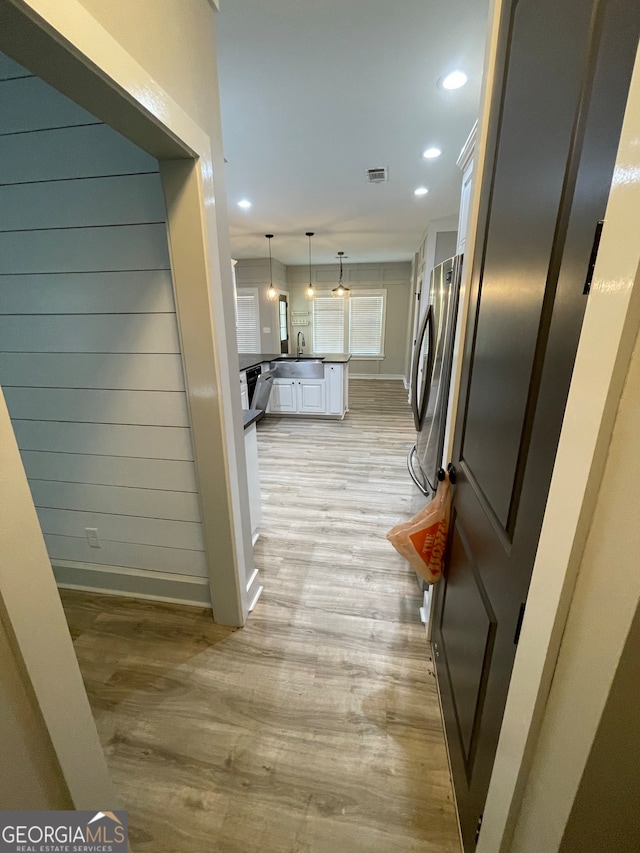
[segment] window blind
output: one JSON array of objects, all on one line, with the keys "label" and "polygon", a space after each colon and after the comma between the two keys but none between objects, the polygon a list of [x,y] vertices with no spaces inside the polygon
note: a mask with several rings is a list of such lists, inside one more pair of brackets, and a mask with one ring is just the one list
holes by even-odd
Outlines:
[{"label": "window blind", "polygon": [[237,329],[238,351],[242,353],[255,353],[260,352],[258,289],[237,289]]},{"label": "window blind", "polygon": [[343,353],[345,349],[345,300],[328,297],[317,296],[313,302],[313,351],[320,353]]},{"label": "window blind", "polygon": [[384,295],[361,295],[353,294],[349,300],[349,352],[355,356],[383,356],[384,308]]}]

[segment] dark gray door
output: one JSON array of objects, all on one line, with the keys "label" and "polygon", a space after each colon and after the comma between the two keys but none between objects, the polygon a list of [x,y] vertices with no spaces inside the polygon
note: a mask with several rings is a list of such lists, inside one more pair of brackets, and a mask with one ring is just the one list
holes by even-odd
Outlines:
[{"label": "dark gray door", "polygon": [[472,850],[489,783],[516,647],[517,635],[529,585],[586,299],[583,290],[598,221],[603,218],[640,26],[638,0],[521,0],[506,5],[502,26],[501,51],[503,74],[492,108],[491,148],[495,153],[482,187],[481,222],[476,245],[463,375],[453,461],[458,474],[446,575],[438,588],[434,627],[434,654],[465,849]]}]

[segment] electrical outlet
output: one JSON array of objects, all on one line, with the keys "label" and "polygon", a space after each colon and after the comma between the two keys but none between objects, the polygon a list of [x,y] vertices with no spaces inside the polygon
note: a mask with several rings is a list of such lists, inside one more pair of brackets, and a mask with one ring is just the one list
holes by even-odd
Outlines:
[{"label": "electrical outlet", "polygon": [[262,331],[263,331],[264,334],[270,334],[271,332],[271,328],[269,327],[263,327]]},{"label": "electrical outlet", "polygon": [[101,543],[98,536],[98,532],[96,528],[85,528],[85,532],[89,546],[93,548],[101,548]]}]

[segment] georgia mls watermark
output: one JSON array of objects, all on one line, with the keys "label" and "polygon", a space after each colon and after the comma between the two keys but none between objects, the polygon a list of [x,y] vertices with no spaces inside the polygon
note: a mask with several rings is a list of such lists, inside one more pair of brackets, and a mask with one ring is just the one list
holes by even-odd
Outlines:
[{"label": "georgia mls watermark", "polygon": [[123,811],[2,811],[0,815],[0,853],[128,853],[127,829],[127,813]]}]

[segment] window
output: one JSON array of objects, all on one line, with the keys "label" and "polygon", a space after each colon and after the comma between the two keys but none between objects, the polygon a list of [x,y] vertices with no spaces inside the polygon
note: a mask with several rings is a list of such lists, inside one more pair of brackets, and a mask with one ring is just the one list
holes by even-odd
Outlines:
[{"label": "window", "polygon": [[349,300],[349,352],[353,355],[375,357],[383,356],[385,305],[385,291],[378,294],[352,296]]},{"label": "window", "polygon": [[313,303],[313,351],[321,353],[339,353],[347,351],[358,358],[384,358],[384,341],[386,298],[386,290],[363,290],[356,292],[352,291],[350,297],[344,299],[318,294]]},{"label": "window", "polygon": [[237,330],[238,352],[243,353],[256,353],[260,351],[259,308],[257,288],[237,288]]},{"label": "window", "polygon": [[320,353],[343,353],[345,349],[345,299],[337,299],[333,297],[317,295],[313,302],[313,351]]}]

